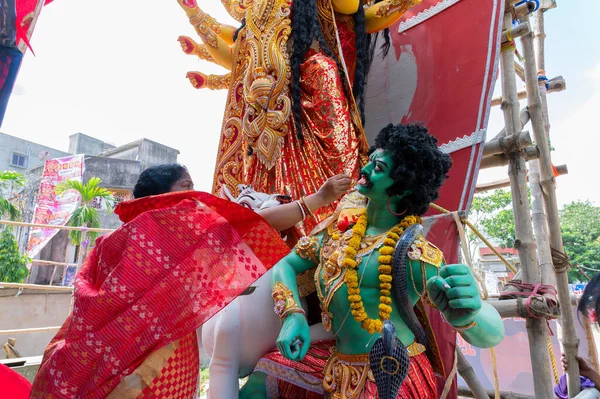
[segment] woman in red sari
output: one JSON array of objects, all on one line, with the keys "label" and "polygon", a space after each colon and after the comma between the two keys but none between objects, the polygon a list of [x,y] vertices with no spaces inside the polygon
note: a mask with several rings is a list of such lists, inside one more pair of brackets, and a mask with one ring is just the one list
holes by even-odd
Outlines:
[{"label": "woman in red sari", "polygon": [[235,203],[201,192],[192,191],[193,183],[188,171],[180,165],[162,165],[143,171],[134,190],[135,200],[120,204],[115,211],[124,223],[119,229],[98,239],[75,281],[73,311],[47,348],[32,389],[31,398],[191,398],[197,393],[199,374],[199,358],[196,329],[246,289],[290,250],[271,223],[282,229],[290,227],[304,218],[305,208],[313,209],[328,204],[341,196],[351,183],[346,176],[335,176],[315,194],[297,202],[266,210],[260,215]]}]

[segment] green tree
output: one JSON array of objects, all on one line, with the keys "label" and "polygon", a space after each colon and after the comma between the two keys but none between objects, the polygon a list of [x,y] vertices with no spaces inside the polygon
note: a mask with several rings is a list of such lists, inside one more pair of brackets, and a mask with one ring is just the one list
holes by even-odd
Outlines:
[{"label": "green tree", "polygon": [[9,220],[17,220],[20,216],[20,210],[9,198],[5,198],[5,192],[14,190],[15,188],[19,188],[24,186],[26,179],[22,174],[12,171],[4,171],[0,173],[0,220],[8,216]]},{"label": "green tree", "polygon": [[[470,214],[468,218],[486,238],[496,240],[501,247],[512,248],[514,245],[515,233],[513,212],[512,205],[512,199],[510,191],[499,189],[491,193],[479,194],[475,195],[472,202]],[[472,259],[480,245],[481,241],[473,232],[469,231],[468,236],[470,250]]]},{"label": "green tree", "polygon": [[[73,213],[68,223],[69,226],[78,227],[101,228],[100,217],[97,210],[91,206],[92,201],[99,199],[105,203],[108,210],[112,211],[114,199],[110,191],[99,186],[101,182],[100,178],[94,177],[84,184],[81,182],[73,180],[68,180],[57,185],[55,191],[59,195],[71,190],[76,190],[79,194],[81,199],[80,204]],[[82,232],[78,230],[72,230],[69,235],[72,244],[79,246],[82,240]],[[90,232],[86,234],[90,241],[90,245],[93,246],[98,235],[96,232]]]},{"label": "green tree", "polygon": [[28,274],[27,264],[31,261],[28,257],[20,254],[17,241],[10,228],[7,228],[0,233],[0,282],[22,283]]},{"label": "green tree", "polygon": [[[596,207],[588,201],[576,201],[564,206],[560,212],[562,236],[565,250],[573,266],[579,265],[590,278],[600,270],[600,207]],[[514,248],[515,230],[511,194],[506,190],[497,190],[490,194],[479,194],[474,197],[469,219],[485,236],[498,242],[500,246]],[[568,273],[570,282],[583,281],[588,280],[576,267],[572,267]],[[481,242],[471,231],[469,235],[470,246],[474,248],[472,255]]]},{"label": "green tree", "polygon": [[[569,257],[572,265],[578,265],[583,268],[586,274],[591,277],[600,271],[600,207],[596,207],[590,201],[576,201],[564,206],[560,213],[562,234],[565,251]],[[568,272],[570,281],[587,281],[587,279],[576,267],[572,267]]]}]

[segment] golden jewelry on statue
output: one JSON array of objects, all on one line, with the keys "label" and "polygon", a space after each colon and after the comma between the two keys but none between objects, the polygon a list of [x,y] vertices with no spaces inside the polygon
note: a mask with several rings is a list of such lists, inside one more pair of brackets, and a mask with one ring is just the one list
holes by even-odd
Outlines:
[{"label": "golden jewelry on statue", "polygon": [[[349,355],[338,353],[336,347],[330,349],[331,354],[323,370],[324,375],[323,384],[324,390],[330,394],[329,398],[336,399],[355,399],[360,398],[364,391],[367,381],[375,382],[374,376],[371,369],[369,359],[369,354]],[[426,347],[418,343],[414,342],[406,347],[410,357],[418,356],[426,351]]]},{"label": "golden jewelry on statue", "polygon": [[290,314],[295,313],[301,313],[305,315],[305,312],[303,308],[297,304],[296,300],[294,299],[292,291],[287,288],[283,283],[277,282],[274,287],[272,291],[272,296],[275,303],[274,310],[281,320]]},{"label": "golden jewelry on statue", "polygon": [[375,13],[374,16],[378,18],[386,17],[392,14],[397,12],[404,13],[413,7],[421,3],[423,0],[388,0],[383,2],[375,5],[379,7]]},{"label": "golden jewelry on statue", "polygon": [[465,326],[459,327],[461,326],[453,326],[454,329],[459,332],[463,332],[467,330],[476,326],[478,324],[474,321]]},{"label": "golden jewelry on statue", "polygon": [[300,238],[295,247],[296,252],[301,258],[306,259],[312,260],[315,264],[319,264],[317,253],[319,249],[319,245],[318,240],[314,237],[304,236]]},{"label": "golden jewelry on statue", "polygon": [[356,260],[356,256],[360,247],[360,242],[366,231],[367,225],[367,216],[365,211],[359,218],[352,230],[352,236],[345,250],[345,258],[342,265],[346,270],[345,279],[348,289],[348,297],[352,310],[352,315],[357,322],[361,323],[361,327],[371,334],[377,332],[381,332],[384,320],[389,320],[392,310],[391,306],[392,302],[391,294],[392,270],[392,256],[394,252],[396,243],[407,227],[416,223],[420,223],[420,218],[413,216],[407,216],[396,226],[387,233],[383,245],[379,251],[380,255],[378,259],[380,263],[379,270],[380,292],[379,319],[373,319],[369,318],[365,310],[360,293],[357,270],[358,264]]}]

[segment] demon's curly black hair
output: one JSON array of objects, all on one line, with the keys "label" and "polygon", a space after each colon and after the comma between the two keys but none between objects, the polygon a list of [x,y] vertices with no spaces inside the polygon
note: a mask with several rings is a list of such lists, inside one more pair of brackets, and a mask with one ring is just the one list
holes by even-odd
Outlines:
[{"label": "demon's curly black hair", "polygon": [[146,169],[141,173],[133,191],[134,198],[140,198],[148,196],[164,194],[170,192],[172,187],[184,174],[187,170],[185,167],[179,164],[163,164],[161,165],[153,166]]},{"label": "demon's curly black hair", "polygon": [[379,148],[387,150],[392,156],[394,166],[389,174],[396,183],[389,188],[387,193],[391,196],[400,195],[408,190],[409,194],[402,198],[397,207],[398,212],[406,210],[406,215],[423,215],[427,210],[430,204],[438,198],[439,189],[446,178],[452,163],[450,156],[439,150],[436,138],[432,136],[424,126],[419,124],[397,125],[390,124],[379,132],[375,140],[375,145],[370,149],[369,154]]}]

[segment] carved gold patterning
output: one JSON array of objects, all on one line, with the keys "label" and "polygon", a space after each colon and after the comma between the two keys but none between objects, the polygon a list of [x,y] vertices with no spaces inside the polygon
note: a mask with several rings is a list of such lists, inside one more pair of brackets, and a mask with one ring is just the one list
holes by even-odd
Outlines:
[{"label": "carved gold patterning", "polygon": [[291,101],[288,87],[290,76],[290,70],[287,49],[287,41],[291,32],[290,23],[290,10],[291,2],[287,0],[263,0],[253,4],[251,9],[246,16],[246,48],[249,58],[249,62],[244,81],[244,95],[247,105],[243,118],[242,126],[249,145],[253,148],[259,160],[266,165],[267,169],[271,169],[280,153],[284,142],[284,137],[288,132],[287,122],[291,112]]}]

